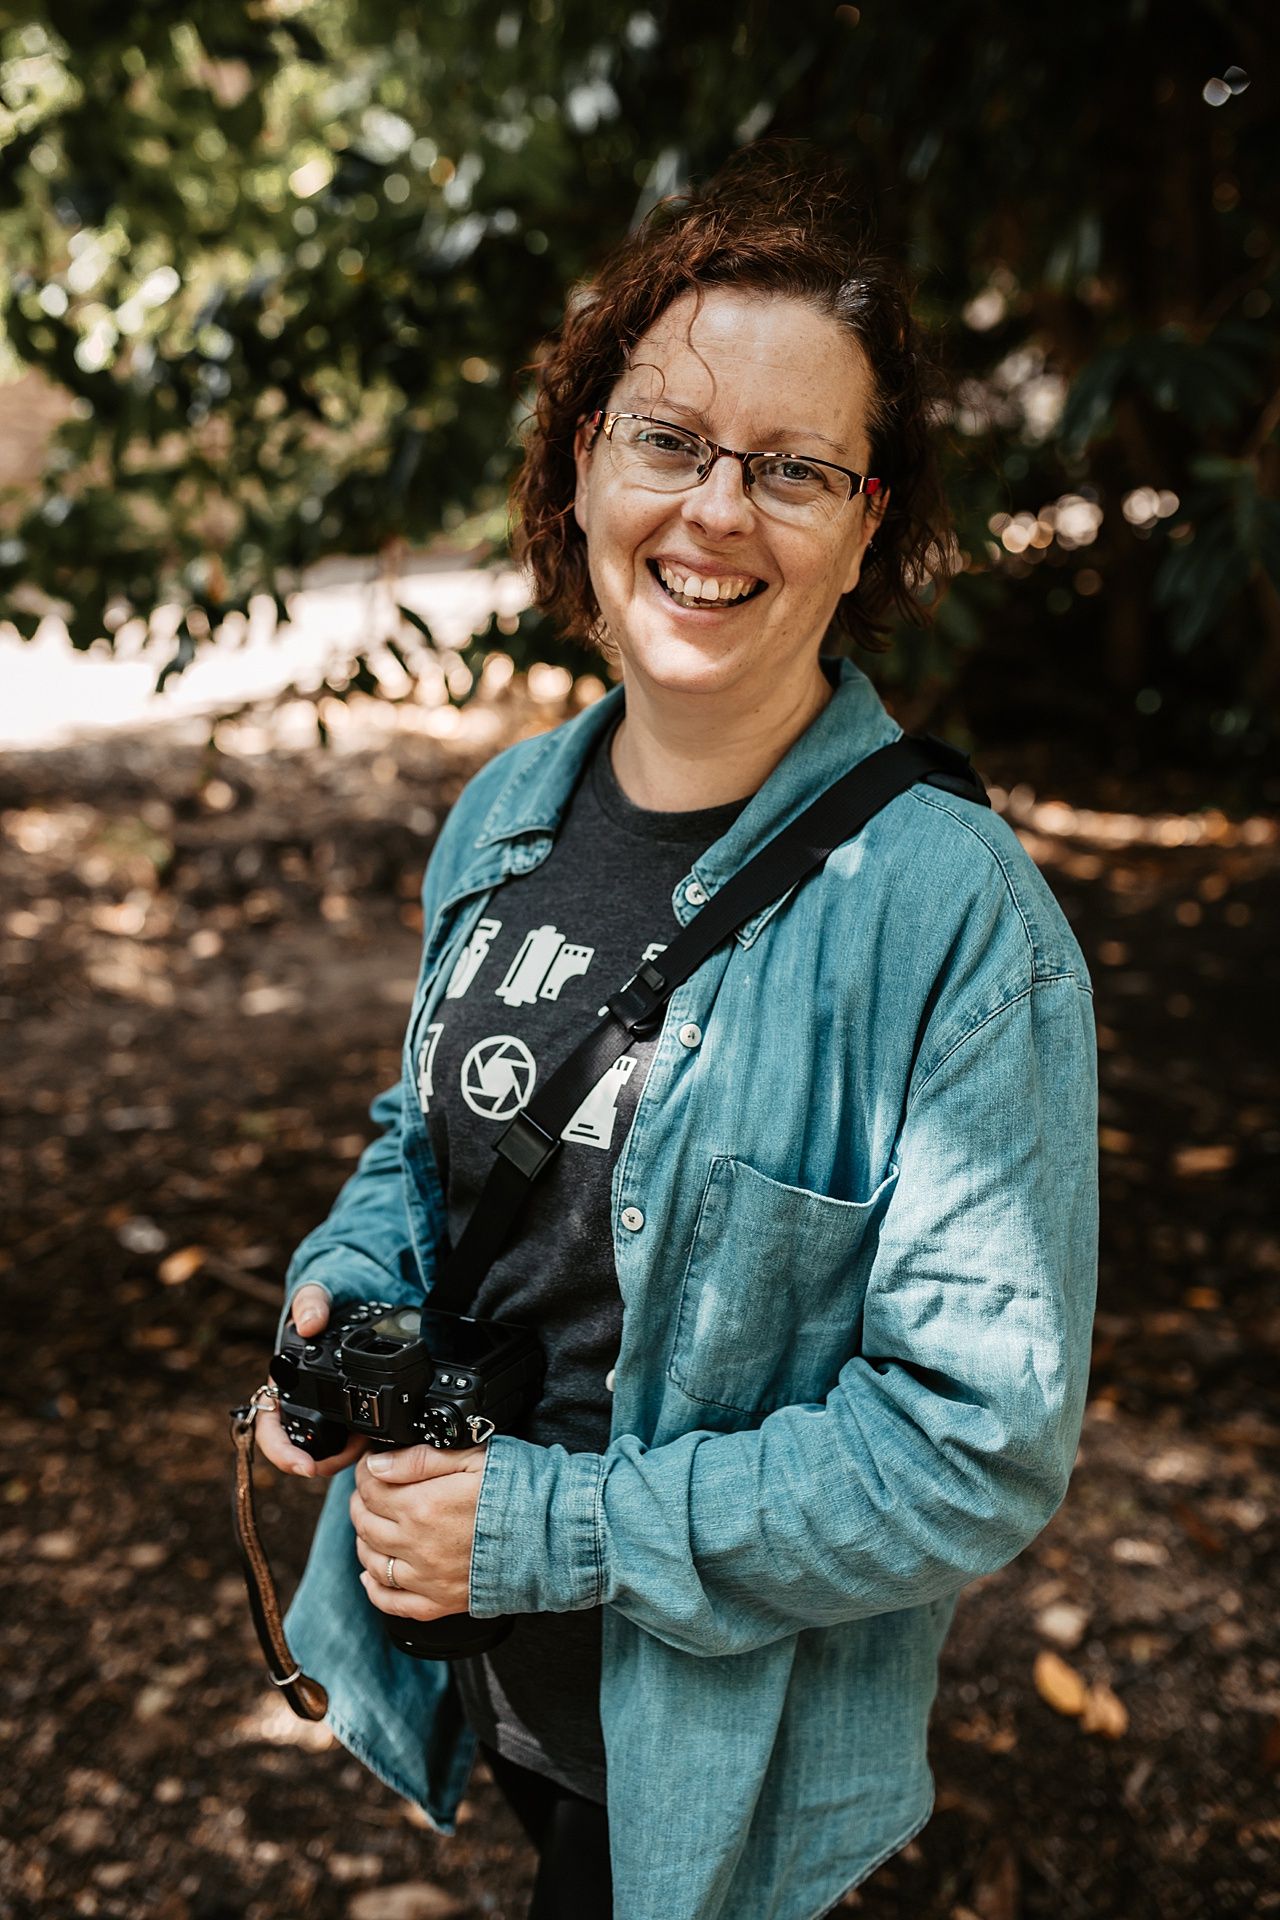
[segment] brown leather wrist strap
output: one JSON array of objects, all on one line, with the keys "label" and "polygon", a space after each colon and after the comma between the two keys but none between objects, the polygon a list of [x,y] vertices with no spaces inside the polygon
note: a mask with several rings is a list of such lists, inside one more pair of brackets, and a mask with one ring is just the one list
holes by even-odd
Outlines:
[{"label": "brown leather wrist strap", "polygon": [[254,1624],[271,1680],[297,1715],[309,1721],[322,1720],[327,1710],[328,1698],[323,1686],[303,1673],[289,1651],[272,1574],[258,1531],[253,1489],[254,1429],[257,1414],[277,1396],[275,1387],[260,1388],[249,1402],[231,1410],[231,1430],[236,1458],[232,1501],[233,1525]]}]

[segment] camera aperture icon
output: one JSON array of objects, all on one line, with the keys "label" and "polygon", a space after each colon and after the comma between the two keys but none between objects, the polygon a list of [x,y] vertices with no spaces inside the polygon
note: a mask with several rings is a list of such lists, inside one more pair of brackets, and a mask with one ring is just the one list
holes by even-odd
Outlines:
[{"label": "camera aperture icon", "polygon": [[461,1070],[461,1091],[468,1106],[480,1117],[492,1120],[510,1119],[526,1104],[532,1093],[537,1073],[536,1063],[528,1047],[516,1036],[500,1035],[488,1037],[476,1043],[465,1056]]}]

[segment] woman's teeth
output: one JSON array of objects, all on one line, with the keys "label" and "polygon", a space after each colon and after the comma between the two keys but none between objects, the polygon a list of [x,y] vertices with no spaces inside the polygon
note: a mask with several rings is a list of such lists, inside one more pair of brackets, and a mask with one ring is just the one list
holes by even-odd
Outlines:
[{"label": "woman's teeth", "polygon": [[679,604],[690,607],[720,605],[739,600],[752,592],[759,583],[754,576],[706,577],[683,573],[660,562],[655,564],[659,579],[668,592]]}]

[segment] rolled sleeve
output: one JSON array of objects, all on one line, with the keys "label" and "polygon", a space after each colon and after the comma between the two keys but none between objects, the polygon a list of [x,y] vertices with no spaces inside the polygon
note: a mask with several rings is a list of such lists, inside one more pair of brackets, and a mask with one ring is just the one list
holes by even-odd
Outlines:
[{"label": "rolled sleeve", "polygon": [[562,1446],[539,1447],[505,1434],[490,1439],[477,1512],[470,1573],[470,1611],[479,1618],[514,1613],[577,1611],[601,1604],[604,1584],[603,1456],[585,1453],[569,1454]]}]

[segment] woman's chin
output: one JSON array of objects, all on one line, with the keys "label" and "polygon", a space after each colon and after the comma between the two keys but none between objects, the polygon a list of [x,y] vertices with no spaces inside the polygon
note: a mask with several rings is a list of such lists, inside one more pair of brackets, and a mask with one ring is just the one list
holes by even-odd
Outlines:
[{"label": "woman's chin", "polygon": [[718,632],[711,622],[680,624],[650,620],[616,644],[626,677],[642,679],[656,691],[692,694],[710,694],[732,689],[750,670],[752,650],[744,642],[748,636],[729,633],[726,622]]}]

